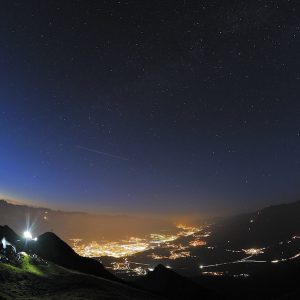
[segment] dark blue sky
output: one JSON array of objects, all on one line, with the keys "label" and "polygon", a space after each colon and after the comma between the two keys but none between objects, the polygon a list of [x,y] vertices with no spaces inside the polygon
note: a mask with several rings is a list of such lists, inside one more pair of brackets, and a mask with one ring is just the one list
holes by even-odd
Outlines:
[{"label": "dark blue sky", "polygon": [[104,212],[151,212],[159,214],[199,213],[203,211],[224,212],[258,208],[270,203],[292,201],[299,195],[300,173],[300,34],[299,2],[295,1],[206,1],[76,1],[60,3],[56,1],[2,1],[0,13],[0,139],[0,195],[7,198],[22,199],[53,207]]}]

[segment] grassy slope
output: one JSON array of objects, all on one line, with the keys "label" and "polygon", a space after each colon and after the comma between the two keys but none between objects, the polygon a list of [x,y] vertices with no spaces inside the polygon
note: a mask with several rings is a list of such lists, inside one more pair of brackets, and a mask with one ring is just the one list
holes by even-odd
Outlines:
[{"label": "grassy slope", "polygon": [[157,298],[143,292],[115,282],[69,270],[50,263],[44,266],[38,266],[31,264],[29,256],[25,256],[22,266],[16,267],[6,264],[0,263],[0,299],[111,299],[157,299]]}]

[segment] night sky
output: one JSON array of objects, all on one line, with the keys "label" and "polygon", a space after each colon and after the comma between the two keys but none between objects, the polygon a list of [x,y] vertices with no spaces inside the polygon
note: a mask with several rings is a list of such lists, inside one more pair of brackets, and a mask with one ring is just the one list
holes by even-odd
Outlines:
[{"label": "night sky", "polygon": [[300,177],[300,4],[298,0],[264,1],[215,1],[211,0],[201,1],[149,1],[15,1],[9,0],[0,2],[0,196],[63,209],[116,213],[139,213],[172,214],[208,212],[221,213],[254,209],[273,203],[293,201],[299,195]]}]

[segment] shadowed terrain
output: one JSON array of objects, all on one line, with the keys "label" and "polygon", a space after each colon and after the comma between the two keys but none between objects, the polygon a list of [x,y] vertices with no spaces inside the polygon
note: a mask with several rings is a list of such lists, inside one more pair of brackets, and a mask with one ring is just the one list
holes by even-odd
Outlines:
[{"label": "shadowed terrain", "polygon": [[225,299],[225,297],[222,297],[216,294],[196,283],[190,280],[159,264],[153,271],[148,273],[146,276],[141,278],[136,281],[136,285],[145,289],[146,290],[165,296],[170,299],[199,299],[201,296],[201,299]]}]

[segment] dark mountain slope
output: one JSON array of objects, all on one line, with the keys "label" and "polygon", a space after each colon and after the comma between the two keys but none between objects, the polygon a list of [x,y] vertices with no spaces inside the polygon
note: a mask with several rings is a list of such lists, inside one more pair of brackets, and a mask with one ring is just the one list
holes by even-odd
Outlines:
[{"label": "dark mountain slope", "polygon": [[272,264],[263,264],[256,268],[252,275],[246,278],[227,276],[199,276],[193,277],[193,280],[210,289],[210,290],[217,291],[225,295],[230,299],[300,299],[300,298],[295,295],[299,295],[300,279],[300,257],[293,260]]},{"label": "dark mountain slope", "polygon": [[31,242],[29,247],[31,251],[46,260],[67,268],[94,275],[102,277],[111,280],[120,281],[119,279],[107,271],[100,262],[90,258],[82,257],[75,253],[72,248],[53,233],[47,232],[38,237],[37,242]]},{"label": "dark mountain slope", "polygon": [[48,261],[54,262],[56,264],[70,269],[89,274],[102,277],[108,279],[121,282],[121,280],[116,277],[105,269],[101,263],[93,259],[89,258],[82,257],[75,253],[72,248],[53,233],[49,232],[45,233],[38,237],[38,241],[26,241],[18,236],[10,227],[6,226],[0,226],[0,242],[3,237],[17,248],[17,251],[23,251],[30,252],[36,254],[40,257]]},{"label": "dark mountain slope", "polygon": [[224,299],[197,284],[190,280],[159,264],[153,271],[148,273],[146,276],[139,279],[135,282],[137,286],[149,291],[153,292],[166,297],[170,299]]},{"label": "dark mountain slope", "polygon": [[2,226],[0,224],[0,242],[4,236],[5,237],[7,241],[8,241],[13,244],[17,244],[20,240],[20,236],[15,233],[10,227],[6,225]]},{"label": "dark mountain slope", "polygon": [[278,205],[265,208],[254,213],[247,214],[229,218],[223,221],[217,222],[212,228],[213,233],[209,239],[210,243],[212,244],[221,246],[226,244],[238,248],[261,247],[282,241],[295,235],[300,235],[300,201],[294,203]]}]

